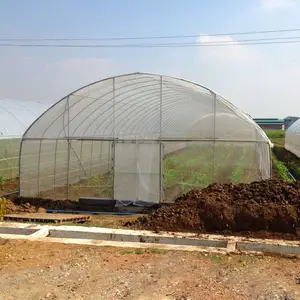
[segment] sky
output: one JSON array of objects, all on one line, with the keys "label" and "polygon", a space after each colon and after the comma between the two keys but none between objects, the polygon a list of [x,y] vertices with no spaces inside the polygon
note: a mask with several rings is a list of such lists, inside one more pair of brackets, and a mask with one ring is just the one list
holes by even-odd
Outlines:
[{"label": "sky", "polygon": [[[0,97],[54,103],[71,92],[89,83],[111,76],[134,72],[149,72],[179,77],[196,82],[213,90],[253,117],[276,117],[283,118],[289,115],[300,115],[300,95],[299,91],[300,65],[300,43],[293,44],[249,45],[218,47],[168,48],[113,48],[44,48],[0,47]],[[193,35],[187,42],[235,41],[240,39],[300,36],[300,32],[268,35],[240,36],[230,35],[216,36],[212,34],[300,28],[300,0],[133,0],[54,0],[50,1],[30,0],[0,0],[0,38],[94,38],[152,36]]]}]

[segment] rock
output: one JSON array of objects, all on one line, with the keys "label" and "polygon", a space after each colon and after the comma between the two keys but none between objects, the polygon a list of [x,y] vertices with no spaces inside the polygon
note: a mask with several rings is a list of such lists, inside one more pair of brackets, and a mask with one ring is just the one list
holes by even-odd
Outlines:
[{"label": "rock", "polygon": [[40,207],[37,209],[37,213],[47,213],[46,209],[45,209],[41,207]]},{"label": "rock", "polygon": [[0,238],[0,245],[5,245],[8,241],[8,239],[6,239]]}]

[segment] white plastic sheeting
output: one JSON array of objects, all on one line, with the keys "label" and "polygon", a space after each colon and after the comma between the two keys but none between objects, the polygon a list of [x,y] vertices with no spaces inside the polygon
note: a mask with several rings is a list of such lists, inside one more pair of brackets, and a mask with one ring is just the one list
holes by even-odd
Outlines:
[{"label": "white plastic sheeting", "polygon": [[19,154],[20,146],[20,138],[32,122],[44,112],[50,105],[32,101],[24,101],[0,97],[0,141],[1,145],[0,150],[0,175],[2,179],[8,179],[16,177],[18,174]]},{"label": "white plastic sheeting", "polygon": [[300,119],[298,120],[290,126],[286,132],[285,137],[285,148],[289,151],[300,157]]},{"label": "white plastic sheeting", "polygon": [[[270,178],[270,164],[269,141],[262,129],[248,116],[225,99],[210,90],[192,82],[167,76],[143,73],[134,73],[105,79],[82,88],[70,94],[55,104],[32,125],[23,136],[20,175],[20,193],[24,196],[33,196],[63,198],[77,198],[81,196],[105,197],[110,199],[153,202],[172,199],[181,192],[193,187],[201,187],[213,182],[237,182]],[[31,159],[24,159],[29,155]]]}]

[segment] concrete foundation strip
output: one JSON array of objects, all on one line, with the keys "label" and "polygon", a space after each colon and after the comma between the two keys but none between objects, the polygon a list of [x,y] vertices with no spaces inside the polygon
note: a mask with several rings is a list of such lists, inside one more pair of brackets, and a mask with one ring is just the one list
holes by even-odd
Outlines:
[{"label": "concrete foundation strip", "polygon": [[125,248],[140,248],[185,251],[193,251],[222,254],[239,253],[266,254],[266,253],[273,254],[300,256],[300,241],[295,241],[256,239],[230,236],[212,235],[205,234],[197,235],[190,233],[170,233],[164,232],[156,233],[149,231],[129,230],[94,227],[72,226],[63,226],[41,225],[22,223],[0,222],[0,238],[5,239],[16,239],[45,242],[99,246],[109,246]]}]

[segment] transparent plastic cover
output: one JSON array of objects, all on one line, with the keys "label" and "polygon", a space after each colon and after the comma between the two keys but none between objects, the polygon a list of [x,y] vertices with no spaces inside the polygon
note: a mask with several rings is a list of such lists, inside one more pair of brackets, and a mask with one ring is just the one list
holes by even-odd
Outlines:
[{"label": "transparent plastic cover", "polygon": [[271,176],[269,141],[262,129],[248,116],[225,99],[210,90],[195,83],[171,77],[144,73],[134,73],[105,79],[82,88],[66,96],[35,121],[23,136],[20,175],[20,191],[22,196],[35,196],[60,199],[86,197],[95,197],[116,200],[121,203],[130,203],[172,201],[181,193],[195,187],[203,187],[213,182],[249,182],[255,180],[266,179]]}]

